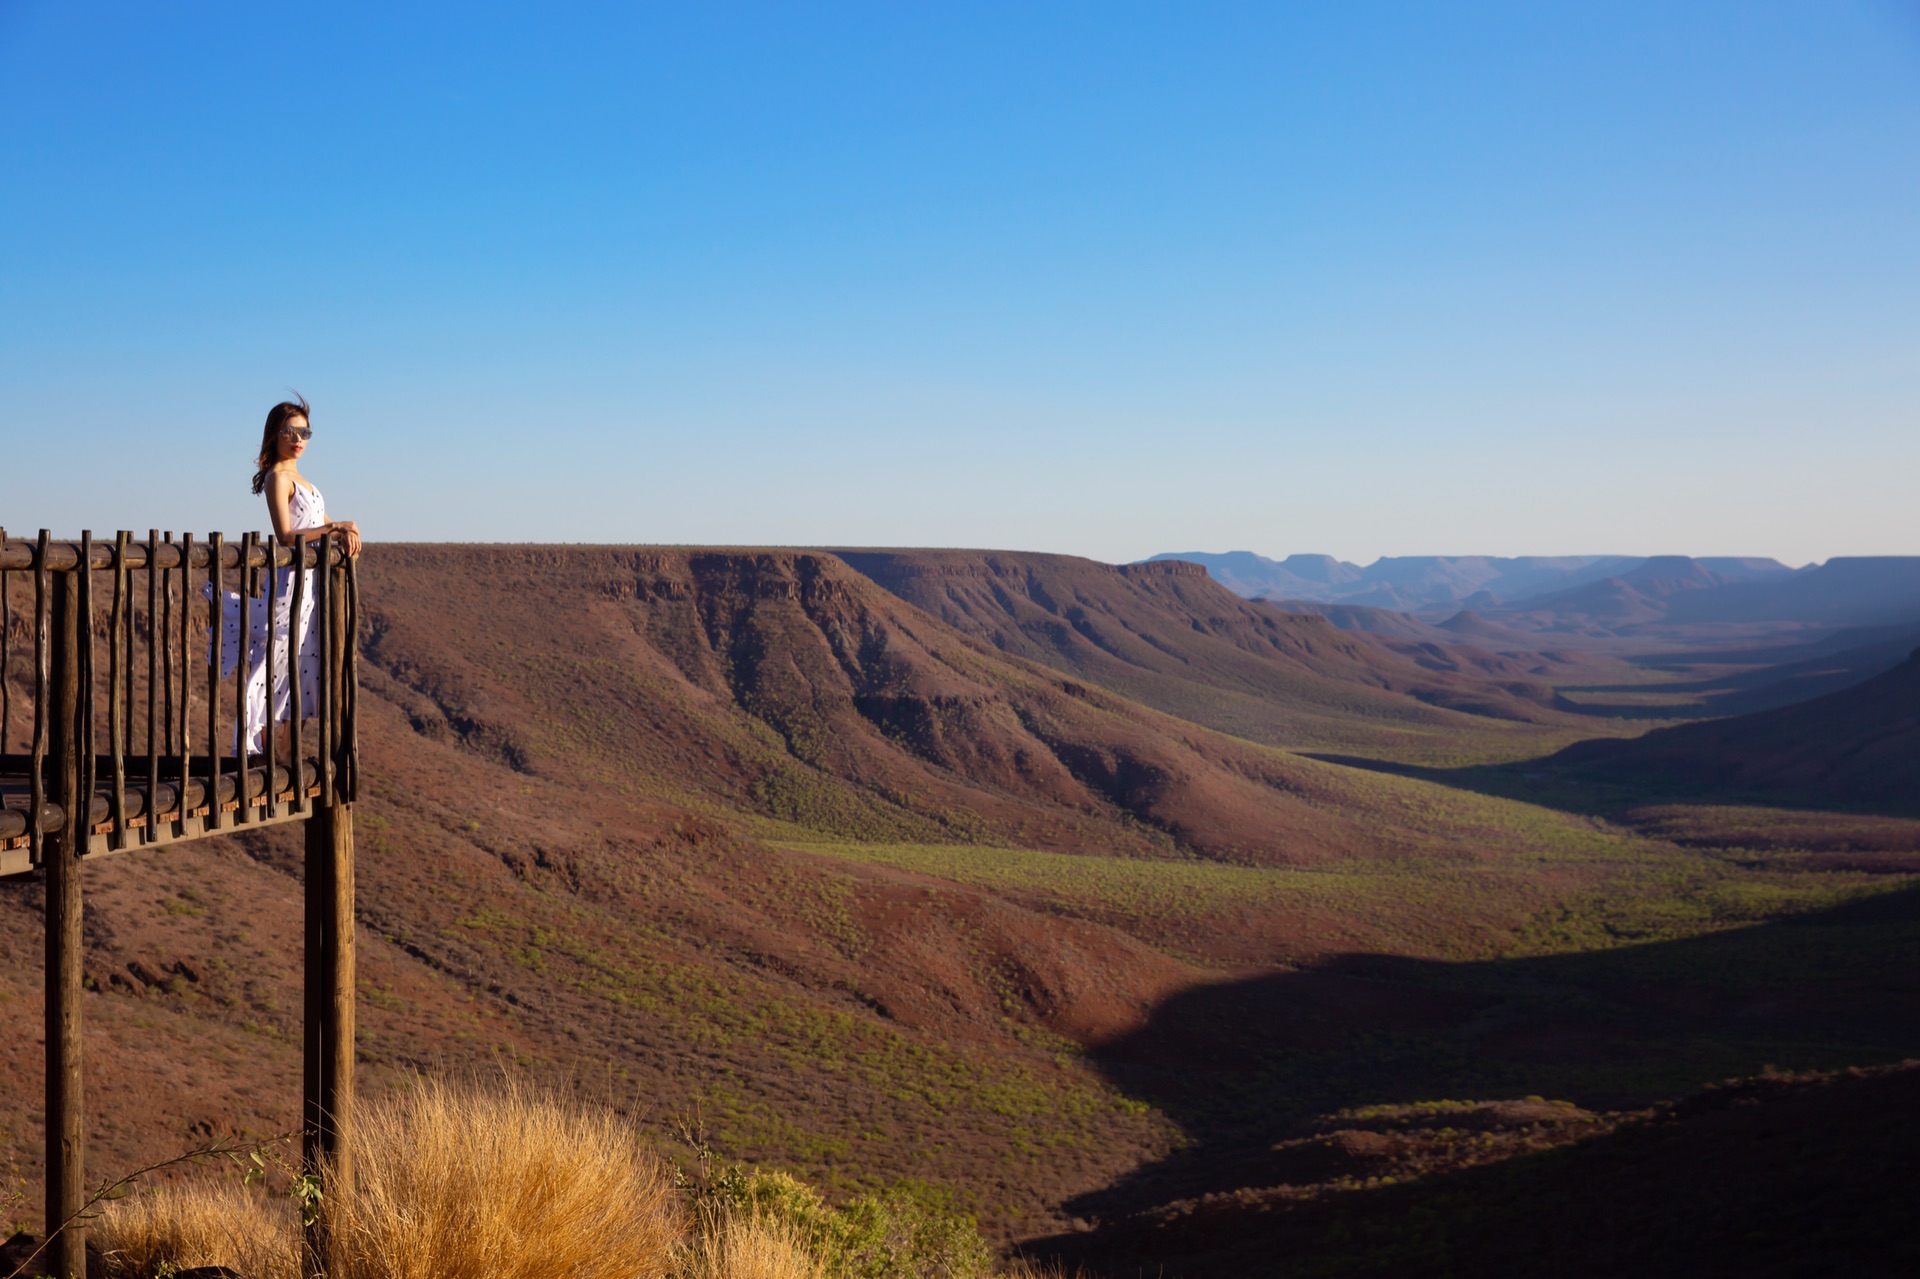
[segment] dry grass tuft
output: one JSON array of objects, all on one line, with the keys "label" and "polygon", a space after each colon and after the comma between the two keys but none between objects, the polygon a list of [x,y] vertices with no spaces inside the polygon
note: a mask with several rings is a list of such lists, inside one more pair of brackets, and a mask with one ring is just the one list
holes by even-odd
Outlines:
[{"label": "dry grass tuft", "polygon": [[677,1279],[826,1279],[821,1263],[809,1253],[798,1233],[790,1224],[757,1215],[735,1215],[707,1225],[681,1248],[674,1272]]},{"label": "dry grass tuft", "polygon": [[261,1196],[231,1182],[187,1182],[109,1203],[90,1233],[106,1254],[110,1274],[138,1278],[201,1266],[226,1266],[255,1279],[301,1279],[301,1240],[297,1217],[290,1203],[267,1201]]},{"label": "dry grass tuft", "polygon": [[[789,1175],[729,1166],[708,1169],[706,1181],[677,1187],[671,1173],[621,1118],[503,1080],[487,1088],[420,1078],[409,1089],[362,1106],[353,1132],[354,1190],[330,1194],[320,1207],[331,1237],[330,1279],[735,1279],[988,1279],[997,1272],[969,1217],[932,1192],[865,1196],[836,1207]],[[250,1279],[301,1279],[304,1236],[294,1203],[230,1181],[205,1181],[111,1203],[96,1230],[115,1279],[154,1279],[196,1266],[227,1266]],[[1016,1260],[1001,1279],[1066,1279],[1061,1273]]]},{"label": "dry grass tuft", "polygon": [[609,1111],[589,1111],[504,1080],[489,1088],[456,1087],[421,1077],[409,1090],[362,1107],[354,1131],[355,1191],[325,1209],[334,1240],[334,1279],[516,1279],[563,1275],[576,1279],[623,1279],[664,1273],[682,1229],[680,1206],[669,1174],[630,1126]]}]

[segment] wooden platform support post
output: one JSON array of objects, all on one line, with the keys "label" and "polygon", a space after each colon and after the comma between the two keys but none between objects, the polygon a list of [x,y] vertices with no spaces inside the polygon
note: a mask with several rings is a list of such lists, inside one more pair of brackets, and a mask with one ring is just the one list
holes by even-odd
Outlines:
[{"label": "wooden platform support post", "polygon": [[[322,1176],[322,1210],[351,1191],[352,1171],[349,1154],[354,1088],[355,991],[353,818],[350,804],[316,806],[305,822],[305,1008],[303,1054],[303,1164],[306,1172]],[[309,1236],[317,1258],[326,1256],[324,1242],[315,1231]]]},{"label": "wooden platform support post", "polygon": [[85,1226],[79,1217],[85,1201],[85,1135],[80,1004],[83,950],[80,854],[87,838],[86,815],[91,797],[84,794],[79,726],[82,669],[79,572],[52,574],[51,713],[52,800],[66,813],[60,828],[44,841],[45,884],[46,1230],[61,1230],[43,1258],[49,1274],[68,1279],[85,1279]]}]

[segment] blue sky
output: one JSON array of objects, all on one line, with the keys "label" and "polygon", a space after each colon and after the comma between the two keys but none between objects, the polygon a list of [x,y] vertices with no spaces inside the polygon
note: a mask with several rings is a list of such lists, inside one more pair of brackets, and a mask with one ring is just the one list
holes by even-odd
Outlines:
[{"label": "blue sky", "polygon": [[265,409],[295,387],[316,404],[309,476],[374,539],[997,546],[1131,559],[1166,550],[1322,551],[1365,562],[1380,554],[1667,553],[1776,555],[1793,562],[1920,547],[1920,6],[1905,0],[1706,3],[316,5],[0,3],[0,523],[19,531],[260,525],[246,482]]}]

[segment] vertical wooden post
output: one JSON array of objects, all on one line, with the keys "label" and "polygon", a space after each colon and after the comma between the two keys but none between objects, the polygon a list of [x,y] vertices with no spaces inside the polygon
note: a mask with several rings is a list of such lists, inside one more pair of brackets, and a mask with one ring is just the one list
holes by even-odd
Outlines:
[{"label": "vertical wooden post", "polygon": [[[247,691],[250,673],[251,651],[251,590],[252,574],[251,561],[256,535],[251,531],[244,534],[239,545],[239,620],[234,682],[236,784],[236,824],[245,824],[252,819],[249,783],[250,773],[247,746]],[[267,787],[271,789],[270,760]]]},{"label": "vertical wooden post", "polygon": [[[323,1202],[337,1202],[351,1191],[352,1175],[349,1148],[352,1119],[355,1052],[354,864],[352,807],[344,803],[315,807],[305,822],[305,1003],[303,1054],[303,1165],[308,1172],[326,1175]],[[316,1239],[317,1256],[326,1254]]]},{"label": "vertical wooden post", "polygon": [[314,713],[316,721],[316,759],[319,771],[319,807],[324,808],[334,805],[334,765],[331,730],[336,722],[333,703],[334,613],[331,606],[332,586],[332,570],[330,566],[333,544],[332,536],[324,535],[316,540],[316,570],[314,576],[314,624],[317,634],[317,681]]},{"label": "vertical wooden post", "polygon": [[121,529],[116,535],[114,558],[114,586],[109,626],[109,750],[114,787],[110,807],[112,822],[108,847],[117,850],[126,849],[129,829],[126,806],[127,756],[130,752],[131,678],[131,615],[133,610],[128,562],[131,533]]},{"label": "vertical wooden post", "polygon": [[42,528],[39,532],[35,561],[34,686],[34,709],[29,787],[30,816],[29,833],[30,860],[35,865],[43,865],[46,858],[46,760],[50,749],[48,708],[52,705],[54,683],[52,674],[51,655],[55,631],[53,620],[54,577],[49,567],[50,531]]},{"label": "vertical wooden post", "polygon": [[211,600],[209,604],[208,744],[207,805],[207,830],[225,829],[227,822],[220,798],[221,750],[218,744],[220,725],[221,668],[223,660],[224,605],[223,533],[211,532],[207,539],[208,563],[208,581],[211,587]]},{"label": "vertical wooden post", "polygon": [[147,791],[145,808],[146,820],[141,836],[142,843],[151,843],[159,838],[158,819],[159,769],[158,719],[159,659],[163,630],[159,608],[159,530],[150,529],[147,547],[147,682],[146,717]]},{"label": "vertical wooden post", "polygon": [[267,542],[266,590],[267,640],[265,659],[265,711],[263,732],[264,761],[266,776],[266,814],[269,821],[279,817],[279,787],[275,779],[278,730],[275,707],[278,665],[276,655],[278,650],[277,627],[280,606],[279,581],[277,562],[281,547],[277,534],[269,534]]},{"label": "vertical wooden post", "polygon": [[290,707],[291,766],[293,781],[292,813],[305,813],[309,808],[304,776],[302,734],[303,717],[302,678],[301,671],[304,648],[303,613],[305,606],[307,574],[305,563],[307,540],[304,532],[295,535],[290,613],[288,672]]},{"label": "vertical wooden post", "polygon": [[64,821],[44,846],[46,901],[45,953],[46,1155],[46,1228],[50,1233],[67,1223],[46,1254],[51,1274],[67,1279],[85,1279],[84,1224],[76,1219],[84,1202],[84,1110],[81,1039],[82,908],[79,855],[86,845],[90,798],[82,788],[80,716],[92,711],[79,700],[82,669],[79,578],[88,571],[84,561],[78,572],[53,575],[52,704],[43,712],[52,723],[53,799],[64,809]]},{"label": "vertical wooden post", "polygon": [[[0,569],[0,755],[5,753],[10,749],[12,710],[11,687],[9,675],[11,647],[10,637],[11,623],[11,574]],[[5,545],[5,529],[0,527],[0,547]]]},{"label": "vertical wooden post", "polygon": [[177,727],[177,750],[179,759],[180,797],[176,812],[176,836],[184,838],[191,834],[188,822],[188,797],[191,784],[190,718],[191,706],[191,661],[189,656],[190,602],[192,581],[191,564],[193,538],[191,532],[183,532],[179,546],[180,574],[178,617],[179,713]]},{"label": "vertical wooden post", "polygon": [[[175,753],[177,740],[175,702],[175,668],[173,658],[174,629],[173,622],[173,598],[174,588],[173,569],[169,566],[162,581],[161,618],[159,625],[161,638],[157,642],[161,644],[165,683],[164,696],[165,728],[163,754],[171,755]],[[174,541],[172,531],[164,533],[165,541],[171,545]],[[184,554],[175,556],[184,562]]]},{"label": "vertical wooden post", "polygon": [[78,630],[77,651],[79,655],[75,754],[78,760],[77,794],[67,809],[69,824],[77,824],[72,850],[76,858],[89,852],[92,846],[92,805],[97,783],[96,732],[93,697],[96,688],[93,571],[93,541],[91,531],[82,529],[79,566],[74,575],[75,595],[72,603],[77,615]]}]

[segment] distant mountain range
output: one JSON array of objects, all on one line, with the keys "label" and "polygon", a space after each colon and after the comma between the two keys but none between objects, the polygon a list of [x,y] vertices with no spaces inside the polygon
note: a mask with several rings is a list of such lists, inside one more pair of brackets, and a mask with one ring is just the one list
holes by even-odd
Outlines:
[{"label": "distant mountain range", "polygon": [[[1327,614],[1345,628],[1379,631],[1395,624],[1353,610],[1381,609],[1461,626],[1575,634],[1623,634],[1647,626],[1789,622],[1822,626],[1885,625],[1920,619],[1920,556],[1840,557],[1798,570],[1768,558],[1659,556],[1489,557],[1384,557],[1364,567],[1322,555],[1294,555],[1278,561],[1245,551],[1220,554],[1195,552],[1154,556],[1200,564],[1221,584],[1242,595]],[[1463,610],[1475,615],[1471,621],[1456,620]]]},{"label": "distant mountain range", "polygon": [[1451,606],[1485,610],[1664,565],[1703,582],[1747,581],[1792,575],[1795,571],[1774,559],[1738,558],[1637,557],[1610,555],[1552,557],[1424,556],[1384,557],[1365,567],[1326,555],[1296,554],[1277,561],[1245,550],[1225,553],[1196,552],[1156,555],[1153,560],[1177,559],[1202,564],[1218,582],[1248,598],[1292,599],[1411,611]]}]

